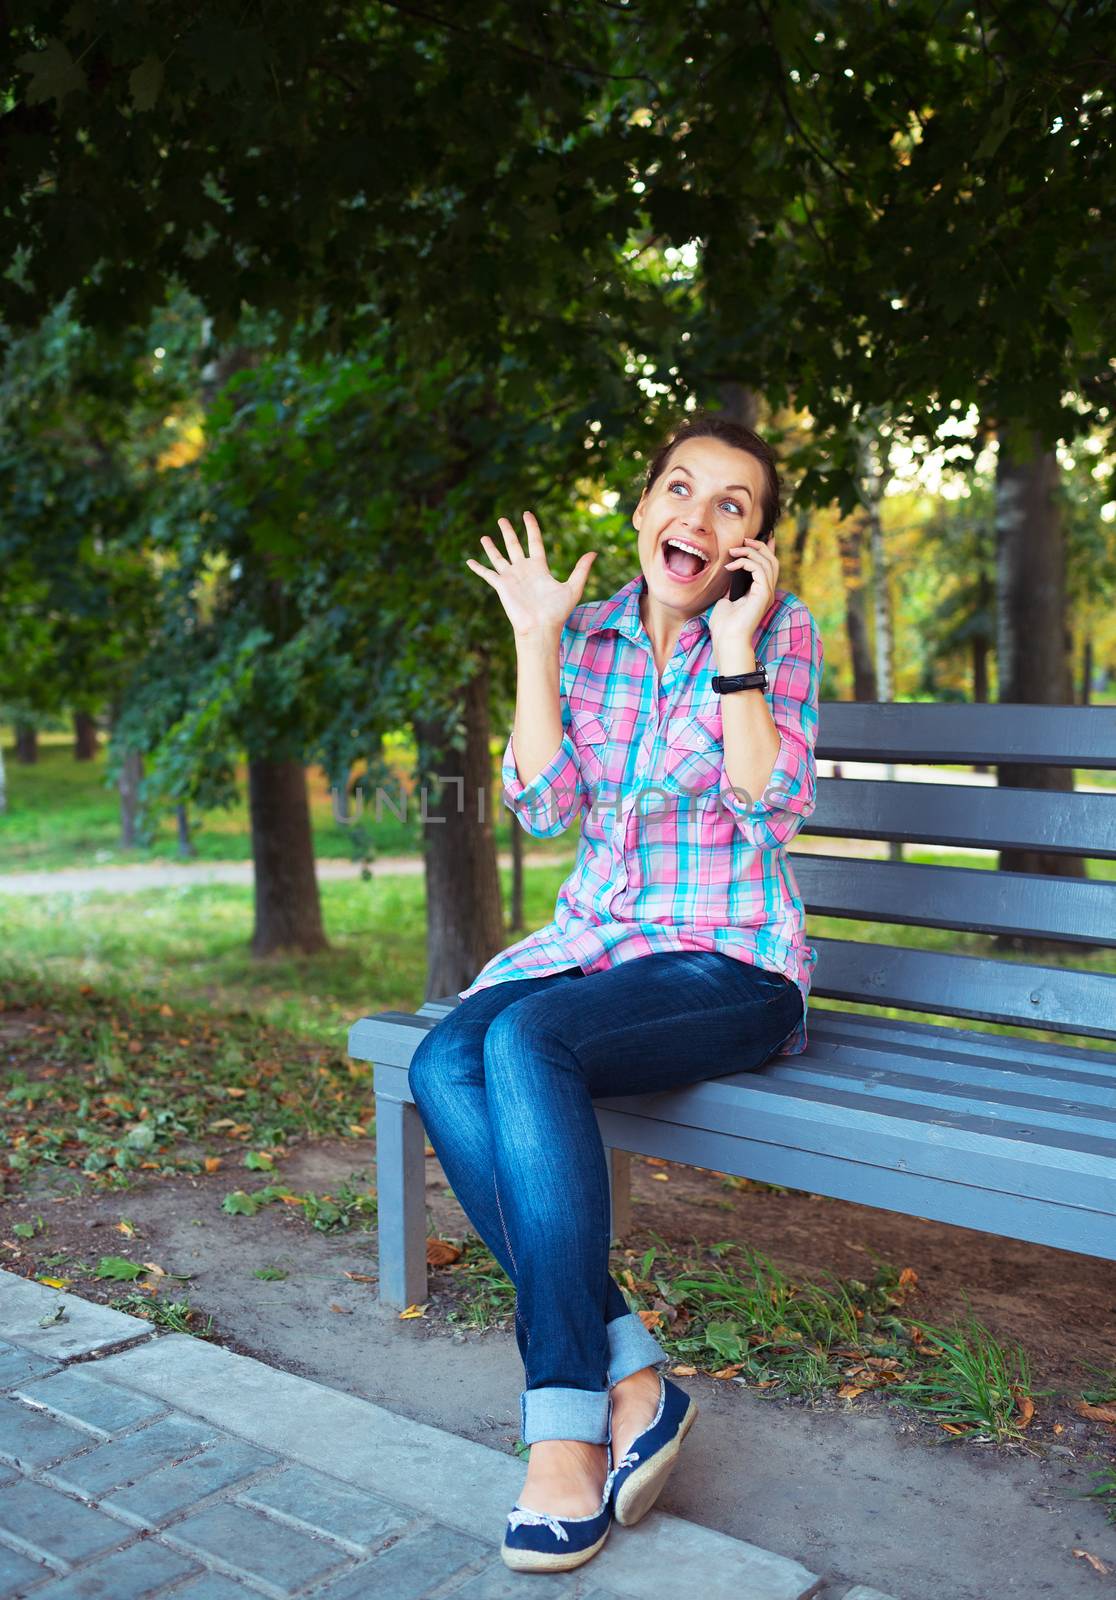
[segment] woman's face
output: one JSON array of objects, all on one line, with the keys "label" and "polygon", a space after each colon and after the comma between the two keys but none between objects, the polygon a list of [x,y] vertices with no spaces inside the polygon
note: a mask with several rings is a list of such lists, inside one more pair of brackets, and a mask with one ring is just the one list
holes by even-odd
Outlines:
[{"label": "woman's face", "polygon": [[[732,547],[757,536],[762,520],[763,471],[755,456],[712,437],[699,437],[677,445],[649,492],[645,491],[633,513],[633,524],[638,533],[638,551],[649,594],[664,606],[689,616],[696,615],[728,591],[730,576],[724,569]],[[705,560],[698,561],[673,549],[672,541],[679,539],[700,551]]]}]

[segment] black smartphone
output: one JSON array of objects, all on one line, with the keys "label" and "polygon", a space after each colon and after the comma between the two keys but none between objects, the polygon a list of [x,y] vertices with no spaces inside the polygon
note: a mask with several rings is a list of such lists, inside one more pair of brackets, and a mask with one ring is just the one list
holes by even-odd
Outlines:
[{"label": "black smartphone", "polygon": [[[745,568],[738,568],[733,570],[730,580],[729,597],[731,602],[747,595],[752,585],[753,573]],[[768,543],[768,538],[761,542]]]}]

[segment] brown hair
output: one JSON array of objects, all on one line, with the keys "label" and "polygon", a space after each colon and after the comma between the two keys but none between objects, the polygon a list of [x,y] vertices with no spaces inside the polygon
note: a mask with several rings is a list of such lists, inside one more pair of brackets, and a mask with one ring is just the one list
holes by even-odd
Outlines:
[{"label": "brown hair", "polygon": [[671,451],[687,440],[699,437],[712,437],[754,456],[762,468],[764,483],[761,499],[762,517],[758,536],[762,541],[769,538],[781,515],[782,482],[773,450],[759,435],[744,425],[712,412],[698,412],[678,426],[656,452],[650,464],[644,492],[649,492],[666,467]]}]

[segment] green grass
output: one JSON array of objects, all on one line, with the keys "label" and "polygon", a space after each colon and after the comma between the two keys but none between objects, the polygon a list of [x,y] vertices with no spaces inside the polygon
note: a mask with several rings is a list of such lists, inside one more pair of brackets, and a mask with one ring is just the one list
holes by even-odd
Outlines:
[{"label": "green grass", "polygon": [[[911,1318],[905,1307],[914,1279],[879,1261],[870,1282],[828,1274],[829,1284],[791,1281],[768,1257],[744,1244],[725,1240],[688,1253],[651,1232],[653,1244],[642,1253],[614,1247],[609,1266],[631,1311],[641,1315],[682,1375],[703,1374],[737,1382],[773,1397],[816,1397],[827,1391],[851,1403],[868,1391],[881,1395],[889,1404],[913,1408],[957,1437],[1004,1442],[1023,1440],[1034,1403],[1056,1392],[1034,1389],[1026,1350],[1002,1344],[970,1311],[960,1326],[942,1327]],[[480,1239],[470,1233],[460,1242],[462,1257],[442,1271],[457,1292],[446,1322],[478,1330],[510,1326],[515,1301],[513,1285]],[[1109,1468],[1091,1494],[1103,1498],[1109,1519],[1116,1521],[1116,1477]],[[1105,1372],[1102,1386],[1080,1394],[1095,1405],[1116,1399],[1116,1372]]]},{"label": "green grass", "polygon": [[[106,751],[102,748],[93,762],[75,762],[70,743],[59,736],[41,737],[39,761],[29,767],[17,763],[5,739],[8,811],[0,817],[0,871],[45,870],[179,860],[175,822],[169,815],[160,820],[151,848],[122,849],[119,844],[120,814],[116,789],[105,785]],[[419,795],[403,800],[413,777],[414,749],[400,736],[385,742],[385,754],[395,776],[385,788],[380,820],[375,819],[375,796],[370,797],[365,812],[357,819],[374,855],[421,854],[423,828],[419,818]],[[251,845],[245,781],[241,782],[241,800],[232,808],[193,819],[195,852],[199,861],[250,861]],[[309,775],[314,846],[317,858],[354,858],[354,829],[336,823],[325,775],[314,767]],[[494,786],[493,826],[498,848],[510,848],[512,820]],[[533,851],[569,853],[570,840],[529,840]],[[505,743],[493,741],[494,769]]]}]

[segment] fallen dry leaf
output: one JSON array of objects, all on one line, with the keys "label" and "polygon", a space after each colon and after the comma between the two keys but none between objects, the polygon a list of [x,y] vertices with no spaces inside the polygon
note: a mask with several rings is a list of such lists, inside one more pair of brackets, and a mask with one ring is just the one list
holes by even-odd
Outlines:
[{"label": "fallen dry leaf", "polygon": [[1082,1549],[1074,1548],[1072,1553],[1076,1557],[1085,1558],[1100,1575],[1107,1575],[1111,1569],[1099,1558]]},{"label": "fallen dry leaf", "polygon": [[944,1430],[958,1436],[964,1436],[967,1430],[952,1424],[945,1422],[941,1422],[940,1425]]},{"label": "fallen dry leaf", "polygon": [[355,1123],[348,1125],[348,1131],[357,1136],[365,1136],[367,1131],[365,1126]]},{"label": "fallen dry leaf", "polygon": [[669,1174],[662,1172],[656,1172],[651,1175],[653,1181],[669,1181]]},{"label": "fallen dry leaf", "polygon": [[743,1363],[730,1364],[710,1374],[715,1378],[726,1379],[730,1379],[736,1376],[743,1368]]},{"label": "fallen dry leaf", "polygon": [[429,1303],[429,1302],[419,1305],[415,1303],[399,1313],[400,1319],[411,1319],[421,1317],[424,1315]]},{"label": "fallen dry leaf", "polygon": [[427,1264],[433,1266],[444,1266],[458,1260],[462,1254],[462,1248],[449,1242],[435,1237],[426,1239],[426,1256]]},{"label": "fallen dry leaf", "polygon": [[173,1016],[173,1010],[168,1004],[164,1003],[159,1006],[159,1014],[165,1017]]},{"label": "fallen dry leaf", "polygon": [[1081,1401],[1074,1408],[1077,1414],[1088,1419],[1111,1425],[1116,1423],[1116,1405],[1109,1404],[1097,1406]]},{"label": "fallen dry leaf", "polygon": [[247,1092],[246,1088],[233,1086],[227,1086],[225,1091],[228,1097],[235,1098],[239,1098],[245,1096]]},{"label": "fallen dry leaf", "polygon": [[638,1315],[646,1328],[650,1330],[660,1325],[662,1318],[661,1312],[652,1310],[639,1310]]},{"label": "fallen dry leaf", "polygon": [[215,1156],[204,1157],[204,1165],[206,1172],[213,1172],[218,1170],[221,1165],[222,1158]]},{"label": "fallen dry leaf", "polygon": [[691,1365],[676,1365],[670,1369],[671,1375],[688,1377],[697,1375],[697,1368]]},{"label": "fallen dry leaf", "polygon": [[839,1398],[855,1398],[865,1391],[863,1386],[849,1385],[843,1385],[838,1389],[837,1394]]},{"label": "fallen dry leaf", "polygon": [[343,1275],[354,1281],[365,1282],[377,1282],[375,1275],[371,1275],[348,1271],[345,1271]]},{"label": "fallen dry leaf", "polygon": [[1017,1390],[1013,1390],[1019,1410],[1019,1427],[1024,1428],[1028,1426],[1035,1413],[1035,1406],[1031,1396],[1024,1394],[1020,1394]]},{"label": "fallen dry leaf", "polygon": [[332,1312],[346,1314],[352,1314],[351,1308],[344,1307],[334,1302],[335,1303],[330,1303],[329,1308]]},{"label": "fallen dry leaf", "polygon": [[644,1157],[645,1164],[656,1166],[664,1166],[668,1164],[664,1158],[652,1157]]},{"label": "fallen dry leaf", "polygon": [[136,1235],[136,1231],[135,1225],[125,1219],[121,1219],[118,1223],[114,1225],[116,1231],[119,1231],[127,1236],[132,1237]]},{"label": "fallen dry leaf", "polygon": [[153,1262],[143,1262],[142,1265],[151,1273],[158,1278],[166,1275],[165,1269]]},{"label": "fallen dry leaf", "polygon": [[914,1270],[908,1267],[901,1270],[899,1277],[898,1284],[901,1288],[909,1285],[917,1285],[918,1281],[918,1275]]}]

